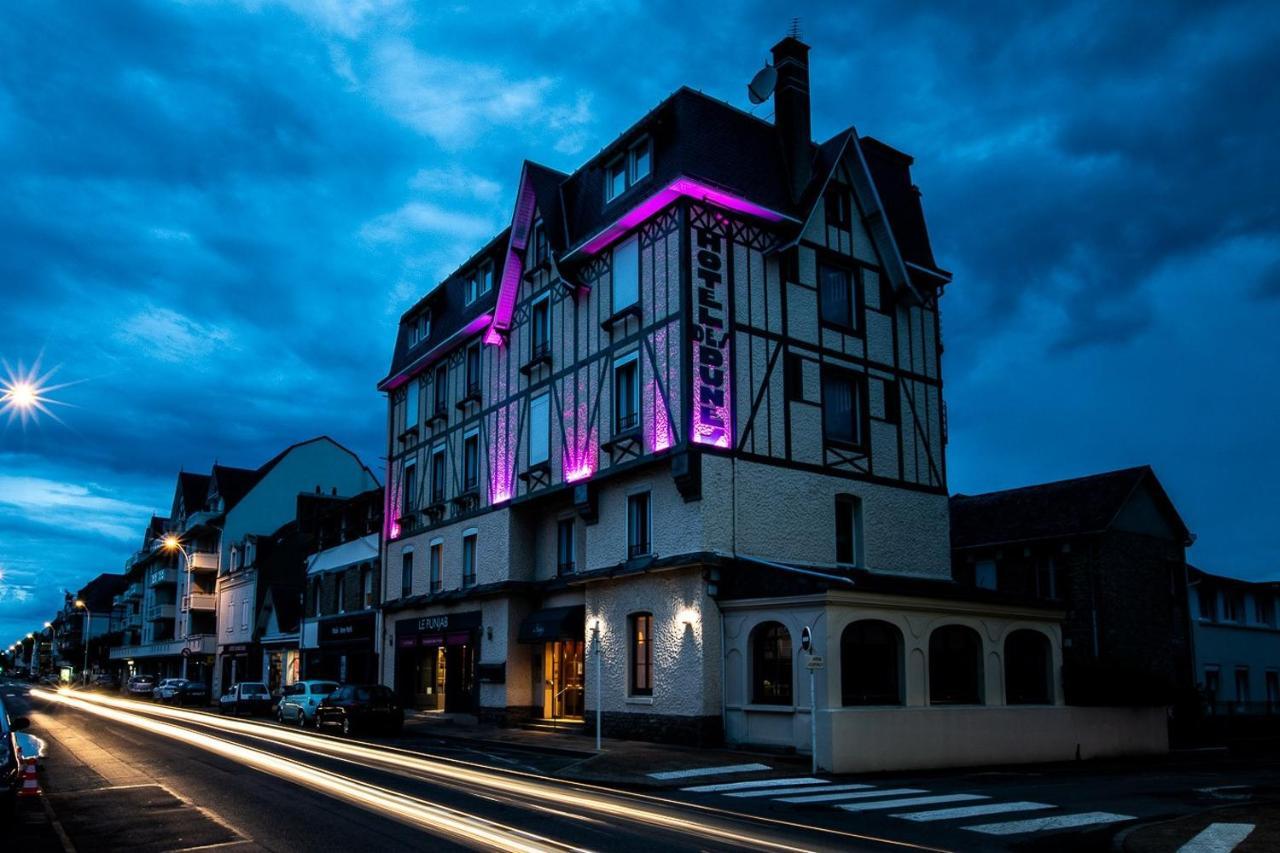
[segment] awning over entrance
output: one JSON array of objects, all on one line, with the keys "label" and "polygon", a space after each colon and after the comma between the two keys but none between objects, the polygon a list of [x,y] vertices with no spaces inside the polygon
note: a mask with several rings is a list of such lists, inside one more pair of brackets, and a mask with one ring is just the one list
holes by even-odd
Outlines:
[{"label": "awning over entrance", "polygon": [[562,639],[584,639],[585,605],[576,605],[543,609],[530,614],[521,624],[518,636],[518,643],[542,643]]}]

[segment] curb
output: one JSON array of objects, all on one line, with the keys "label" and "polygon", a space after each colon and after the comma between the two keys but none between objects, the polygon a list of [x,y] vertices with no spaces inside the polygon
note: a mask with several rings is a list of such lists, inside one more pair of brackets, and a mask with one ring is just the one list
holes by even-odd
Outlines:
[{"label": "curb", "polygon": [[412,737],[430,738],[471,743],[492,748],[512,749],[574,758],[590,758],[602,753],[591,751],[538,744],[527,744],[519,742],[481,738],[459,733],[424,732],[406,727],[405,735]]}]

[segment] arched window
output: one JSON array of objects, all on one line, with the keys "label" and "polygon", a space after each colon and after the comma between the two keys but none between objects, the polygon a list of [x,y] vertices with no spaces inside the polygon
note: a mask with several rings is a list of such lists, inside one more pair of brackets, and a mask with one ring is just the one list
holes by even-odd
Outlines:
[{"label": "arched window", "polygon": [[630,671],[629,694],[635,696],[651,696],[653,692],[652,629],[654,617],[649,613],[636,613],[629,616],[629,651]]},{"label": "arched window", "polygon": [[1048,704],[1052,702],[1051,676],[1052,666],[1052,654],[1049,640],[1042,632],[1028,629],[1012,631],[1006,638],[1004,646],[1004,656],[1006,695],[1006,704]]},{"label": "arched window", "polygon": [[901,680],[902,664],[902,636],[898,628],[886,622],[875,620],[863,620],[850,624],[843,632],[841,638],[841,680],[843,705],[889,705],[902,704]]},{"label": "arched window", "polygon": [[938,628],[931,634],[929,646],[929,687],[931,704],[979,704],[983,703],[982,688],[982,641],[974,629],[960,625],[949,625]]},{"label": "arched window", "polygon": [[755,628],[751,635],[752,663],[752,702],[756,704],[777,705],[792,705],[792,651],[790,634],[780,622],[765,622]]}]

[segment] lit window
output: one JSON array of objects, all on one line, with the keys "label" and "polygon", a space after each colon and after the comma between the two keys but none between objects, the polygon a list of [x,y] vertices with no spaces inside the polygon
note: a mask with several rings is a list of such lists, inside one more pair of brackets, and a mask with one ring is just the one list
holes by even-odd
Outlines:
[{"label": "lit window", "polygon": [[630,655],[631,667],[630,694],[638,696],[651,696],[653,691],[652,644],[652,614],[640,613],[630,616]]},{"label": "lit window", "polygon": [[546,393],[531,400],[529,419],[529,460],[531,466],[549,461],[550,422],[549,415],[549,397]]},{"label": "lit window", "polygon": [[639,262],[638,239],[634,236],[620,242],[612,251],[612,309],[615,313],[637,302],[639,298]]},{"label": "lit window", "polygon": [[790,634],[782,624],[777,622],[766,622],[756,627],[752,632],[750,642],[752,666],[752,702],[756,704],[773,705],[790,705],[792,701],[792,650]]},{"label": "lit window", "polygon": [[463,537],[462,550],[463,565],[462,570],[462,583],[464,587],[474,586],[476,582],[477,534],[476,530],[466,531]]},{"label": "lit window", "polygon": [[628,496],[628,557],[632,558],[649,554],[651,549],[650,538],[651,527],[650,508],[650,496],[648,492]]},{"label": "lit window", "polygon": [[614,409],[615,413],[614,430],[615,434],[623,433],[637,428],[639,421],[639,410],[638,355],[632,354],[615,362],[614,371]]}]

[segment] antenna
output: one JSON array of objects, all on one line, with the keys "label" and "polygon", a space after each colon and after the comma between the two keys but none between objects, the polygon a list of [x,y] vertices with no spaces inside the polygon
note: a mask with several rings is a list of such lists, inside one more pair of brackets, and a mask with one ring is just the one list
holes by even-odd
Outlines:
[{"label": "antenna", "polygon": [[792,20],[788,35],[792,38],[799,39],[800,37],[800,17],[793,17]]},{"label": "antenna", "polygon": [[773,66],[766,63],[762,69],[754,76],[748,87],[748,95],[751,103],[758,105],[764,102],[773,94],[777,80],[777,71]]}]

